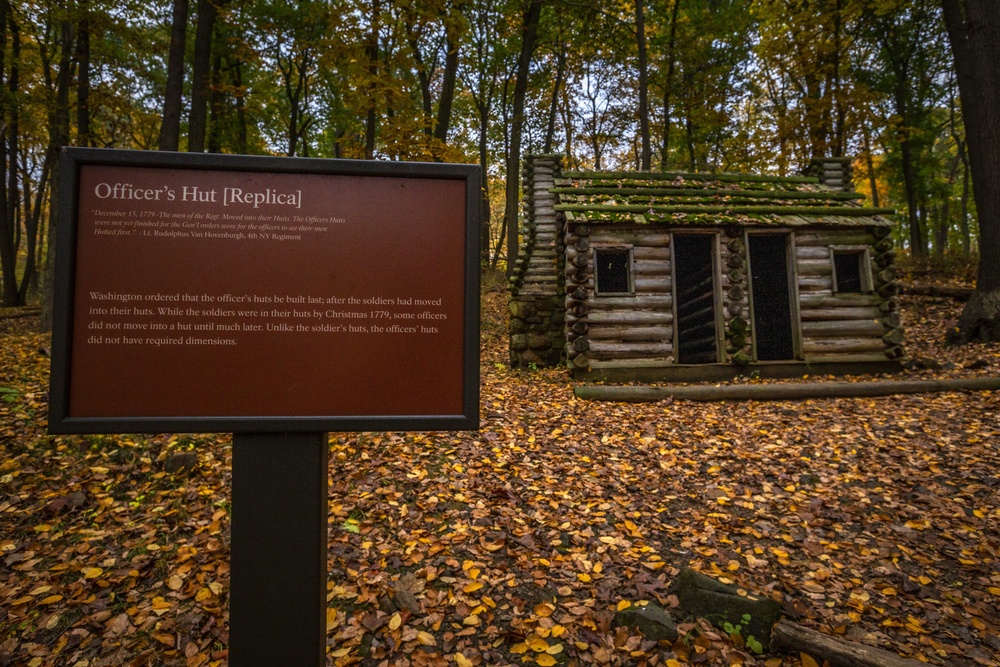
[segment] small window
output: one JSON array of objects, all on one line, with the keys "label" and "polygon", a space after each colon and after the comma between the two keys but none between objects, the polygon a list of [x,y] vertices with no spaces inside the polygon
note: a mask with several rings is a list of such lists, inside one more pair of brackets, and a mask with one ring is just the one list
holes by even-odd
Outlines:
[{"label": "small window", "polygon": [[596,294],[629,294],[633,292],[631,272],[631,250],[627,248],[603,248],[594,250],[596,285]]},{"label": "small window", "polygon": [[872,290],[872,281],[867,247],[831,247],[831,251],[833,266],[833,291],[843,293],[864,293]]}]

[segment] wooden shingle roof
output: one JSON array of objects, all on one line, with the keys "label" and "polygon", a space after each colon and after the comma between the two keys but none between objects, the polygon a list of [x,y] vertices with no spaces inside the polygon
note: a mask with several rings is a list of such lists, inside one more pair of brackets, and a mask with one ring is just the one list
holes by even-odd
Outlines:
[{"label": "wooden shingle roof", "polygon": [[893,213],[892,209],[863,207],[857,202],[864,196],[821,186],[817,178],[764,176],[736,174],[699,174],[668,172],[582,172],[568,171],[561,174],[551,191],[557,196],[555,209],[563,214],[569,222],[663,224],[710,226],[738,225],[800,227],[807,226],[891,226],[892,222],[883,217]]}]

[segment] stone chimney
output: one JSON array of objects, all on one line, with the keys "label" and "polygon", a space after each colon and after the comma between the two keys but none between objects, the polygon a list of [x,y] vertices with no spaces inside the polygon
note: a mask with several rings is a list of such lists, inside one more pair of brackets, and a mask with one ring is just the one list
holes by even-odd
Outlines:
[{"label": "stone chimney", "polygon": [[818,177],[820,184],[833,189],[848,192],[854,192],[852,158],[843,157],[841,158],[813,158],[810,165],[809,174]]},{"label": "stone chimney", "polygon": [[524,219],[520,231],[520,247],[510,286],[509,310],[510,356],[512,367],[553,366],[561,363],[565,339],[563,328],[565,307],[565,299],[563,271],[564,258],[561,236],[561,220],[555,209],[556,197],[551,191],[561,173],[561,155],[528,155],[524,167]]}]

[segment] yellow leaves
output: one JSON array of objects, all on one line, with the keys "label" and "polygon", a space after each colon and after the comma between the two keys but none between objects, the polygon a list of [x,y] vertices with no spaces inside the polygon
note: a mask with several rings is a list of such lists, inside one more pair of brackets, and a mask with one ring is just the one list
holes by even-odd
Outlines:
[{"label": "yellow leaves", "polygon": [[675,659],[671,658],[666,661],[666,667],[683,667],[682,663]]},{"label": "yellow leaves", "polygon": [[388,623],[388,628],[392,631],[399,629],[402,624],[402,617],[398,611],[393,614]]},{"label": "yellow leaves", "polygon": [[551,667],[557,663],[556,659],[550,655],[546,654],[542,654],[536,657],[536,663],[543,667]]},{"label": "yellow leaves", "polygon": [[803,667],[821,667],[814,658],[808,654],[800,651],[800,659]]},{"label": "yellow leaves", "polygon": [[617,611],[622,611],[632,606],[631,602],[627,600],[620,600],[617,605]]},{"label": "yellow leaves", "polygon": [[468,584],[463,588],[463,592],[468,594],[476,592],[484,587],[484,583],[480,581],[473,581]]},{"label": "yellow leaves", "polygon": [[550,603],[544,602],[546,603],[540,603],[534,607],[534,612],[538,617],[545,618],[549,617],[553,614],[555,610],[555,606]]},{"label": "yellow leaves", "polygon": [[102,568],[96,567],[84,567],[81,571],[85,579],[95,579],[101,576],[104,572]]},{"label": "yellow leaves", "polygon": [[530,650],[541,653],[547,651],[549,647],[548,641],[536,635],[532,635],[527,639],[525,643]]},{"label": "yellow leaves", "polygon": [[425,631],[419,631],[416,638],[419,644],[429,647],[436,646],[436,641],[435,637],[431,634]]},{"label": "yellow leaves", "polygon": [[453,657],[458,667],[473,667],[473,662],[466,657],[462,652],[456,652]]}]

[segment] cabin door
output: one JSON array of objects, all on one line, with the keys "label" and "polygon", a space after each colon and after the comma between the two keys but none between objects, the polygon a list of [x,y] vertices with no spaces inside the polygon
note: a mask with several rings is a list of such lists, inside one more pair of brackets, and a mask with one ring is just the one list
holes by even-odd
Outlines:
[{"label": "cabin door", "polygon": [[790,291],[788,252],[789,238],[788,234],[757,234],[748,236],[748,246],[751,280],[751,306],[753,317],[753,338],[755,342],[757,361],[794,360],[794,335]]},{"label": "cabin door", "polygon": [[673,238],[674,264],[677,362],[683,364],[695,364],[714,363],[718,360],[717,309],[714,254],[715,236],[708,234],[675,234]]}]

